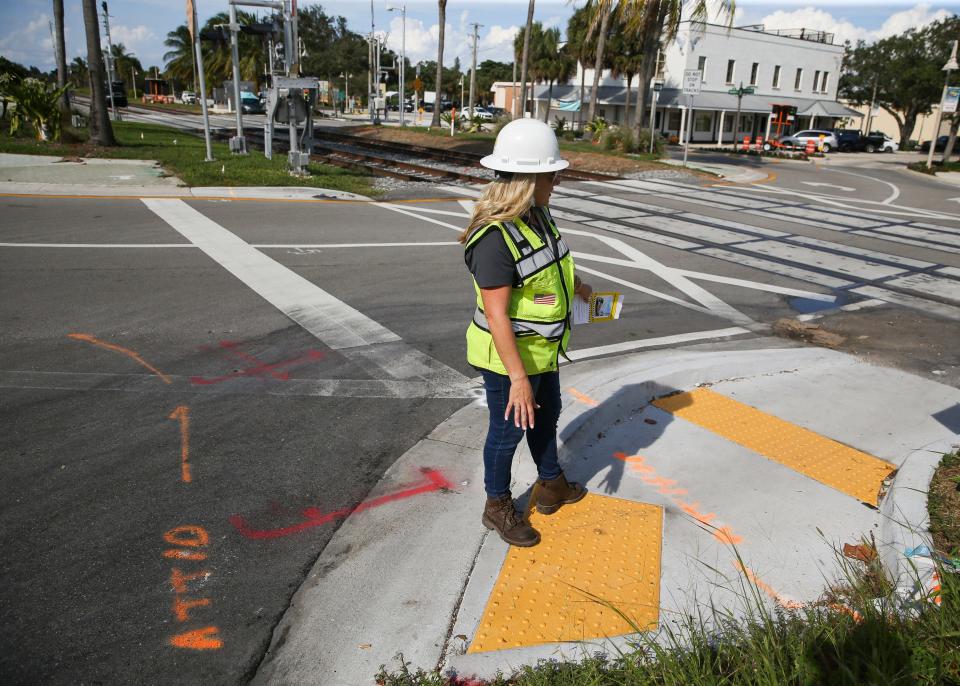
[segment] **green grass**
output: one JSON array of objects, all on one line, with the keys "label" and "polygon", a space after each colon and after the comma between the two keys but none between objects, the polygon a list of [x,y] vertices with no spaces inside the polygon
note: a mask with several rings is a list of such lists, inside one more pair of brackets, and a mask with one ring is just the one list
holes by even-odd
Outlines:
[{"label": "green grass", "polygon": [[940,606],[926,599],[908,608],[892,595],[892,586],[883,579],[879,562],[861,563],[838,556],[842,582],[831,588],[820,601],[795,610],[770,609],[762,590],[742,576],[731,581],[731,588],[738,593],[747,609],[744,617],[708,605],[698,617],[679,618],[677,625],[663,621],[658,635],[637,632],[624,649],[611,655],[595,652],[589,644],[581,645],[585,657],[578,661],[543,660],[488,681],[463,676],[416,669],[398,655],[398,665],[392,672],[382,667],[376,681],[383,686],[586,686],[679,686],[696,685],[805,686],[918,685],[960,684],[960,578],[941,569],[942,585]]},{"label": "green grass", "polygon": [[375,196],[378,192],[370,185],[373,177],[357,172],[321,164],[309,164],[310,177],[294,177],[287,172],[285,153],[274,154],[274,160],[267,160],[260,151],[254,151],[245,156],[232,155],[225,143],[213,142],[214,162],[205,162],[205,146],[203,138],[160,125],[125,122],[113,122],[114,134],[119,144],[115,147],[97,147],[85,143],[85,132],[68,132],[65,140],[72,138],[78,142],[66,143],[44,143],[30,139],[0,134],[0,152],[23,154],[157,160],[167,172],[178,177],[188,186],[295,186],[318,187]]},{"label": "green grass", "polygon": [[[934,159],[932,168],[928,169],[925,161],[912,163],[908,165],[909,169],[923,173],[934,175],[939,172],[950,171],[955,172],[960,171],[960,161],[953,161],[945,164],[941,163],[939,159]],[[942,158],[942,153],[937,154]]]},{"label": "green grass", "polygon": [[935,547],[943,553],[950,556],[960,562],[960,450],[952,453],[945,454],[932,479],[928,497],[928,507],[930,519],[930,528]]}]

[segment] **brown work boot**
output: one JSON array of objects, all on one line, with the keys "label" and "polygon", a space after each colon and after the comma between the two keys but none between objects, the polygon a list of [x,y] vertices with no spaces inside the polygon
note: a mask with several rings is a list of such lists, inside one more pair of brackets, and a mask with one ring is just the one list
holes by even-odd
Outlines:
[{"label": "brown work boot", "polygon": [[539,513],[548,515],[557,511],[562,505],[575,503],[583,499],[587,493],[587,489],[579,483],[567,481],[562,472],[561,475],[551,480],[538,480],[536,491],[536,506]]},{"label": "brown work boot", "polygon": [[530,547],[540,543],[540,534],[524,520],[522,516],[515,508],[510,493],[500,498],[487,498],[486,504],[482,518],[482,523],[489,529],[496,530],[502,539],[510,545],[522,547]]}]

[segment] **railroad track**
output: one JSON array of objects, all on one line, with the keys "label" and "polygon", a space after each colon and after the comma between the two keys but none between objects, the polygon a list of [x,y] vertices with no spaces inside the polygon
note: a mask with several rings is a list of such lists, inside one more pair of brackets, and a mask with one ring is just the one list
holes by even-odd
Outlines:
[{"label": "railroad track", "polygon": [[[337,129],[320,126],[314,130],[322,138],[315,142],[311,156],[313,160],[341,167],[366,171],[374,175],[414,182],[456,181],[485,184],[490,182],[490,175],[470,173],[469,168],[481,169],[480,161],[482,154],[463,151],[454,151],[395,141],[388,141],[344,132]],[[561,173],[561,178],[567,180],[614,180],[618,176],[568,168]],[[172,115],[176,117],[196,114],[145,103],[132,103],[128,110],[134,114],[136,110]],[[244,126],[244,134],[251,148],[264,150],[264,136],[262,128]],[[217,127],[211,131],[213,139],[228,140],[233,134],[233,129]],[[274,130],[275,142],[279,147],[286,147],[287,130],[280,125]],[[463,168],[459,170],[414,162],[411,157]],[[395,156],[408,158],[399,160]]]}]

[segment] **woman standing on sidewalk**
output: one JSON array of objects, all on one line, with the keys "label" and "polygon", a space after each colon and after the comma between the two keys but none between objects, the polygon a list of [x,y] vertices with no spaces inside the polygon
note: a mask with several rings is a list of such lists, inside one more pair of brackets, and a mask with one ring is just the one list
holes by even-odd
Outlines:
[{"label": "woman standing on sidewalk", "polygon": [[469,226],[460,237],[477,296],[477,307],[467,333],[467,360],[482,373],[490,416],[484,451],[486,504],[481,521],[511,545],[534,546],[541,537],[516,509],[509,489],[514,452],[526,430],[527,442],[538,471],[535,503],[539,512],[549,514],[586,496],[585,487],[567,481],[558,463],[556,427],[561,408],[558,362],[570,338],[571,301],[575,293],[587,299],[591,290],[574,275],[573,260],[546,207],[559,172],[569,164],[561,159],[557,138],[549,126],[535,119],[520,119],[507,124],[497,136],[493,153],[480,161],[483,166],[495,170],[498,178],[487,186],[476,204]]}]

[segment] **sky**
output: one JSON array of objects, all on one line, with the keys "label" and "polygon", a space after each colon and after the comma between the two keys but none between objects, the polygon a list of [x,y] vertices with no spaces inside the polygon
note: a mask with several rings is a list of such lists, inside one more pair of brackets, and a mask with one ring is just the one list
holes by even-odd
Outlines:
[{"label": "sky", "polygon": [[[813,3],[782,0],[776,3],[742,0],[737,2],[733,25],[764,24],[767,29],[806,28],[834,32],[836,42],[864,40],[871,42],[960,12],[960,0],[912,3],[844,0]],[[480,23],[477,63],[487,59],[510,62],[513,37],[526,21],[527,0],[448,0],[444,63],[450,65],[457,56],[465,67],[470,64],[472,22]],[[112,39],[134,53],[145,67],[163,64],[165,34],[185,22],[184,0],[113,0],[110,5]],[[13,61],[47,70],[54,67],[50,26],[52,19],[52,0],[0,0],[0,54]],[[436,59],[438,29],[437,2],[433,0],[391,0],[395,6],[406,5],[406,55],[413,62]],[[301,7],[320,3],[328,14],[345,16],[350,29],[362,34],[371,31],[371,4],[369,0],[299,0]],[[583,0],[537,0],[534,19],[549,27],[558,27],[564,35],[567,19]],[[80,2],[65,1],[66,44],[68,62],[78,55],[86,57]],[[388,1],[372,0],[376,31],[385,33],[390,47],[400,53],[403,22],[399,11],[387,12]],[[228,7],[226,0],[196,0],[200,22]],[[713,12],[710,20],[723,24],[725,20]]]}]

